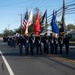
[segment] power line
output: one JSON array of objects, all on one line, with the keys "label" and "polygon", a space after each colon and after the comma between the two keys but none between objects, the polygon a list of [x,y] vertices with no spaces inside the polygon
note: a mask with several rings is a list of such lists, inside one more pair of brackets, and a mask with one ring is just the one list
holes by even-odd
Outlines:
[{"label": "power line", "polygon": [[15,5],[22,4],[30,1],[21,1],[23,2],[19,2],[11,4],[1,5],[0,6],[1,7],[6,7]]},{"label": "power line", "polygon": [[66,5],[66,7],[75,6],[75,3],[71,3],[73,4]]},{"label": "power line", "polygon": [[75,7],[71,7],[73,8],[68,8],[65,10],[71,10],[75,9]]},{"label": "power line", "polygon": [[43,8],[46,2],[46,0],[44,0],[40,2],[39,7],[42,7],[43,5]]},{"label": "power line", "polygon": [[36,2],[37,4],[37,0],[34,1],[28,6],[32,5],[31,8],[33,7]]},{"label": "power line", "polygon": [[69,13],[65,13],[68,14],[75,14],[75,12],[71,12]]},{"label": "power line", "polygon": [[[72,9],[75,9],[73,6],[75,6],[75,3],[71,3],[73,4],[69,4],[64,7],[68,7],[64,9],[66,10],[66,12],[69,12],[64,14],[74,14],[73,10],[74,12],[75,10]],[[62,7],[57,10],[57,14],[60,16],[59,14],[63,13],[62,12]],[[50,17],[53,15],[52,14],[50,15],[46,18],[51,19]],[[70,11],[67,11],[68,9]],[[70,12],[72,13],[69,13]]]},{"label": "power line", "polygon": [[[75,2],[75,0],[71,1],[67,3],[67,2],[65,7],[67,8],[65,10],[66,10],[66,12],[72,12],[75,11],[75,10],[72,9],[75,9],[74,6],[75,6],[75,3],[72,3],[72,2]],[[22,1],[23,2],[13,3],[13,4],[8,4],[8,5],[0,5],[0,7],[6,7],[7,6],[17,5],[18,4],[26,3],[30,1]],[[56,9],[58,15],[61,15],[62,12],[62,7],[60,7],[59,9]],[[35,3],[37,3],[38,1],[37,0],[34,0],[29,6],[33,7]],[[42,6],[45,3],[45,0],[43,2],[42,5],[41,4],[42,1],[39,1],[39,4],[38,4],[41,7],[41,6],[44,7],[44,6]],[[47,18],[50,19],[52,15],[52,14],[48,15],[48,17]],[[70,3],[70,4],[69,4]],[[67,14],[67,13],[66,13]]]},{"label": "power line", "polygon": [[75,0],[73,0],[66,3],[67,4],[74,2],[75,2]]}]

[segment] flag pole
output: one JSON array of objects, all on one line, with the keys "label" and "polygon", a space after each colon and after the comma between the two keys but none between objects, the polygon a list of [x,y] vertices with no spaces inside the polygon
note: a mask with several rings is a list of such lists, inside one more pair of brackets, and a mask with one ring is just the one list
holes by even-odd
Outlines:
[{"label": "flag pole", "polygon": [[21,36],[22,34],[22,13],[21,15]]},{"label": "flag pole", "polygon": [[[65,27],[65,0],[63,0],[63,26]],[[65,32],[65,28],[64,29]]]},{"label": "flag pole", "polygon": [[61,22],[61,26],[59,34],[63,36],[64,36],[65,30],[65,0],[63,0],[63,4],[62,17]]}]

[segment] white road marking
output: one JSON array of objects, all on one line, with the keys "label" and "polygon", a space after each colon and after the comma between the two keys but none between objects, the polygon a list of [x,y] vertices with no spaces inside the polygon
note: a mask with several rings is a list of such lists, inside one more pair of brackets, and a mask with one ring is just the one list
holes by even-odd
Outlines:
[{"label": "white road marking", "polygon": [[0,52],[1,56],[7,68],[10,75],[15,75],[12,70],[5,57],[4,56],[0,50]]}]

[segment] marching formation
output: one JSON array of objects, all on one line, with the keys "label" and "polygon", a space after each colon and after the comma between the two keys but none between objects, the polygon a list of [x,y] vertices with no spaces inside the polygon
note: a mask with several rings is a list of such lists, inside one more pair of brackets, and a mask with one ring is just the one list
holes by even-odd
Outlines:
[{"label": "marching formation", "polygon": [[25,50],[25,55],[30,55],[28,54],[35,55],[42,54],[40,55],[45,54],[59,54],[57,53],[63,54],[63,46],[65,46],[65,51],[67,55],[69,52],[69,38],[66,34],[63,38],[60,34],[59,36],[55,34],[51,33],[49,37],[47,34],[47,33],[44,35],[40,35],[36,36],[33,34],[29,36],[27,35],[16,37],[10,38],[9,37],[7,41],[9,46],[17,47],[16,46],[17,43],[21,57],[23,54],[23,50]]},{"label": "marching formation", "polygon": [[33,14],[32,16],[32,11],[30,12],[29,19],[28,18],[28,12],[26,9],[26,13],[24,19],[23,24],[22,28],[23,27],[25,32],[23,36],[19,35],[21,36],[17,37],[8,38],[7,42],[8,40],[8,45],[11,46],[15,47],[16,45],[17,44],[19,48],[20,55],[22,56],[23,54],[23,50],[25,50],[25,55],[32,54],[30,55],[38,54],[36,55],[41,54],[41,55],[44,54],[51,54],[49,53],[54,54],[58,54],[58,53],[62,54],[63,53],[62,49],[65,44],[66,55],[67,53],[68,55],[69,47],[69,40],[67,36],[62,35],[60,34],[64,32],[63,26],[59,27],[61,28],[59,30],[56,22],[56,16],[54,10],[53,13],[52,19],[50,25],[51,23],[52,30],[52,34],[51,32],[49,36],[48,37],[47,33],[43,35],[41,35],[39,34],[46,30],[46,27],[45,27],[47,24],[47,9],[45,12],[43,16],[42,17],[42,21],[40,21],[40,16],[39,11],[37,12],[35,16],[35,20],[33,30],[34,31],[33,34],[29,35],[28,34],[28,29],[31,24],[32,24],[32,20]]}]

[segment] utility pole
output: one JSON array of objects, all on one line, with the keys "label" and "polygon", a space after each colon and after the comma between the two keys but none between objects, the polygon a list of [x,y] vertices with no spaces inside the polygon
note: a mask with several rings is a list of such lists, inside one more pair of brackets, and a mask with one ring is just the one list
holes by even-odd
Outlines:
[{"label": "utility pole", "polygon": [[62,30],[63,33],[65,29],[64,26],[65,28],[65,0],[63,0],[63,5],[62,16],[62,20],[60,21],[62,21],[61,25],[63,26],[60,27],[64,28]]},{"label": "utility pole", "polygon": [[[65,27],[65,0],[63,0],[63,16],[62,14],[63,18],[63,26]],[[65,32],[65,28],[64,29]]]}]

